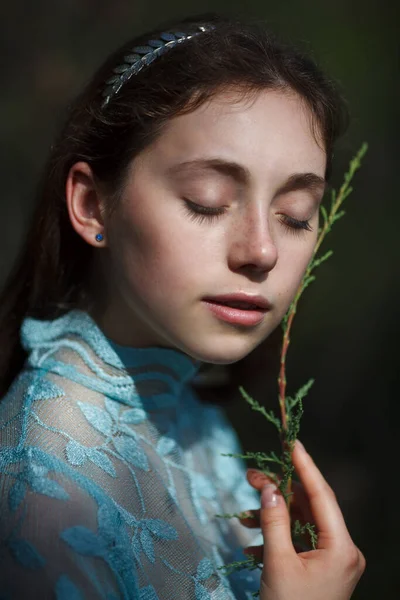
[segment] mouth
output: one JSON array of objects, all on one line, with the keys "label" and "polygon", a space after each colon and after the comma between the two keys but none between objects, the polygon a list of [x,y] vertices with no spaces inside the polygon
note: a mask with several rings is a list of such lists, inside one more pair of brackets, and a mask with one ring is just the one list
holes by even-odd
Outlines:
[{"label": "mouth", "polygon": [[257,305],[249,303],[236,301],[226,302],[215,300],[210,299],[206,299],[205,301],[214,303],[222,306],[226,306],[242,310],[249,310],[266,311],[266,309],[263,309]]},{"label": "mouth", "polygon": [[[265,314],[268,310],[267,303],[264,299],[250,302],[248,301],[219,297],[215,298],[208,297],[203,299],[203,301],[213,314],[215,316],[221,320],[237,325],[252,326],[256,325],[262,322]],[[259,305],[263,302],[263,306]]]},{"label": "mouth", "polygon": [[271,308],[270,304],[267,299],[259,295],[236,294],[227,295],[214,297],[207,297],[203,299],[208,302],[241,310],[253,310],[265,312]]}]

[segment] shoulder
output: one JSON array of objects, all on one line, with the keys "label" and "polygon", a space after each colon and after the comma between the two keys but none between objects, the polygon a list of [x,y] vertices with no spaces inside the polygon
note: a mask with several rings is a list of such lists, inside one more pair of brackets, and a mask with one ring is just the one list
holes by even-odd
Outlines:
[{"label": "shoulder", "polygon": [[[96,414],[94,405],[76,398],[77,389],[65,389],[60,380],[48,374],[25,372],[20,375],[0,405],[0,545],[2,558],[0,566],[0,590],[15,600],[29,597],[67,599],[101,599],[106,589],[111,596],[118,590],[123,598],[132,598],[128,589],[135,589],[132,549],[121,514],[108,492],[106,478],[112,480],[117,476],[111,460],[100,448],[103,438],[99,430],[110,426],[112,419]],[[117,578],[114,572],[116,561],[121,566]],[[94,419],[97,429],[88,422]],[[83,410],[79,409],[78,401],[82,402]],[[86,404],[93,407],[91,414]]]}]

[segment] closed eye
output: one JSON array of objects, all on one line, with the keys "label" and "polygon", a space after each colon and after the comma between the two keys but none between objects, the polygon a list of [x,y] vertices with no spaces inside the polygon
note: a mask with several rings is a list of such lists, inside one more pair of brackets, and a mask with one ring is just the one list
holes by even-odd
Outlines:
[{"label": "closed eye", "polygon": [[202,206],[195,203],[185,198],[184,199],[186,208],[188,213],[191,220],[200,222],[201,223],[207,220],[211,222],[217,219],[218,217],[223,215],[226,211],[225,207],[215,208]]},{"label": "closed eye", "polygon": [[306,231],[314,231],[310,224],[310,220],[298,220],[293,218],[286,215],[281,215],[280,222],[289,230],[296,235],[303,233],[301,230]]},{"label": "closed eye", "polygon": [[[184,199],[186,208],[191,220],[202,223],[206,220],[211,223],[226,212],[226,208],[224,207],[215,208],[211,207],[206,207],[195,203],[185,198]],[[304,231],[313,231],[309,220],[298,220],[288,216],[289,215],[281,215],[280,221],[284,226],[288,230],[295,235],[299,235]]]}]

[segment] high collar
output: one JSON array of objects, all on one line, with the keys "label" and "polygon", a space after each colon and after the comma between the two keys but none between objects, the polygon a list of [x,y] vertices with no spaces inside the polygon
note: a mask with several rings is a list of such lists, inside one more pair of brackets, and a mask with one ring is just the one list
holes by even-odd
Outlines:
[{"label": "high collar", "polygon": [[[56,319],[49,321],[26,317],[21,328],[21,343],[29,355],[28,362],[30,366],[57,373],[104,393],[124,403],[150,410],[156,410],[177,405],[183,388],[195,375],[202,364],[181,351],[175,349],[155,346],[144,348],[122,346],[107,338],[95,321],[87,312],[75,309]],[[81,369],[70,359],[64,361],[56,351],[63,348],[75,350],[93,372],[94,376],[84,375]],[[87,344],[97,358],[107,364],[102,367],[85,349]],[[110,375],[107,365],[118,370]]]}]

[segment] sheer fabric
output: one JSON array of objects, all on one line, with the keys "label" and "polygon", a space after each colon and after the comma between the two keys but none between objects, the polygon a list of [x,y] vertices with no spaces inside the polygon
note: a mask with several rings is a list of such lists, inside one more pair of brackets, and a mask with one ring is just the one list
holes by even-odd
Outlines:
[{"label": "sheer fabric", "polygon": [[244,462],[220,454],[242,452],[238,438],[221,407],[202,404],[189,384],[201,365],[177,350],[157,347],[140,349],[119,346],[106,338],[95,322],[86,312],[74,310],[57,319],[49,321],[26,318],[21,329],[21,341],[29,355],[24,367],[0,403],[0,599],[113,600],[249,600],[259,587],[260,571],[238,571],[227,577],[217,568],[234,560],[246,560],[242,548],[252,543],[257,533],[241,526],[237,519],[222,519],[214,515],[259,508],[259,493],[246,482]]}]

